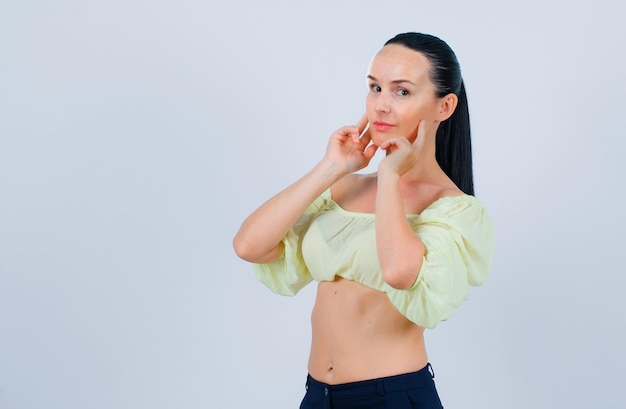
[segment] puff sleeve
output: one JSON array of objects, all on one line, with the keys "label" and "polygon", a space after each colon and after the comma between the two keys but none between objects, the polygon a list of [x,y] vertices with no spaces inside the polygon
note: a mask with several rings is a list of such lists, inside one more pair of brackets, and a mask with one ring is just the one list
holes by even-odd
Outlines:
[{"label": "puff sleeve", "polygon": [[304,212],[286,234],[282,241],[284,245],[283,254],[277,259],[271,262],[262,264],[253,264],[252,266],[257,279],[275,293],[280,295],[293,296],[301,289],[312,281],[313,279],[304,261],[302,254],[302,240],[312,220],[319,211],[324,208],[331,194],[328,188],[324,193],[317,198]]},{"label": "puff sleeve", "polygon": [[409,289],[400,290],[387,287],[386,292],[393,305],[410,320],[423,327],[434,328],[438,322],[448,319],[467,297],[469,286],[480,286],[486,279],[490,268],[494,247],[494,227],[491,219],[486,210],[478,200],[470,196],[444,198],[439,205],[427,208],[415,219],[409,220],[415,232],[425,246],[425,252],[421,269],[415,283]]}]

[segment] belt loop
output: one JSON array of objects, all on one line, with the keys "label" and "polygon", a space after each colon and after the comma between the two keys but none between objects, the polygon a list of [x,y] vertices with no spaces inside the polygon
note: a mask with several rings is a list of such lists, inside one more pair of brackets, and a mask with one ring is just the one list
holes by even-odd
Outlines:
[{"label": "belt loop", "polygon": [[379,395],[380,396],[384,396],[385,394],[383,379],[378,379],[377,382],[377,387]]},{"label": "belt loop", "polygon": [[435,374],[431,364],[429,362],[427,365],[428,369],[431,374],[431,376],[434,380],[435,377]]}]

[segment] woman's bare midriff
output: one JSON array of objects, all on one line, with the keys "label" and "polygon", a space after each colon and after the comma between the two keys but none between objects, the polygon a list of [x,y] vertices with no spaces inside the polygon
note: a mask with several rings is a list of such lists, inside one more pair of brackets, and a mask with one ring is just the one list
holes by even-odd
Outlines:
[{"label": "woman's bare midriff", "polygon": [[308,371],[313,378],[323,383],[336,384],[378,378],[417,371],[427,365],[428,361],[423,338],[424,329],[411,322],[392,305],[385,293],[371,289],[353,281],[338,278],[332,282],[321,282],[318,286],[316,301],[312,314],[312,343]]}]

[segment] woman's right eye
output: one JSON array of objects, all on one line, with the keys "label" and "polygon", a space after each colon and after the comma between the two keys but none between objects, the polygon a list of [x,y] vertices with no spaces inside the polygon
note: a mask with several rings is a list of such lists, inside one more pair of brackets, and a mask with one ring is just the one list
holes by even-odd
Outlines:
[{"label": "woman's right eye", "polygon": [[370,89],[374,92],[380,92],[381,90],[381,89],[378,85],[374,84],[372,84],[371,86],[370,84]]}]

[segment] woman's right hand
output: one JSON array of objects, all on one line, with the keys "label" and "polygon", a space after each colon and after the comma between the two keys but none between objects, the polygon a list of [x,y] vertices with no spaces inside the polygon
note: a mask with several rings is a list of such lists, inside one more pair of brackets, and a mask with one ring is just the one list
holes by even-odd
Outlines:
[{"label": "woman's right hand", "polygon": [[334,165],[339,172],[343,174],[348,174],[357,171],[366,167],[369,163],[378,148],[375,144],[370,144],[371,140],[369,129],[360,137],[367,125],[367,115],[363,116],[356,126],[349,126],[343,127],[332,134],[326,152],[324,160]]}]

